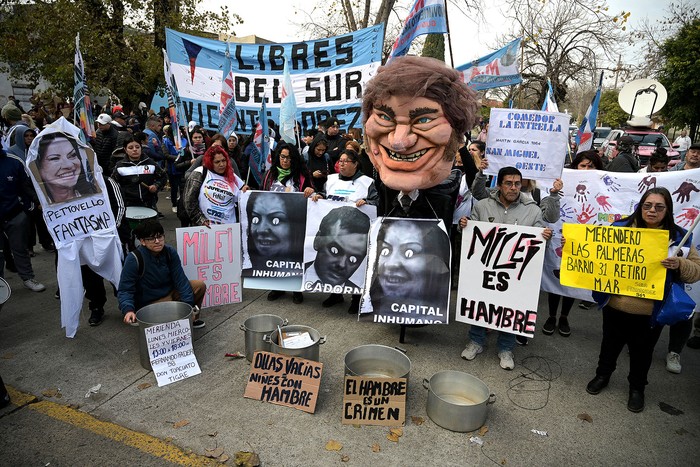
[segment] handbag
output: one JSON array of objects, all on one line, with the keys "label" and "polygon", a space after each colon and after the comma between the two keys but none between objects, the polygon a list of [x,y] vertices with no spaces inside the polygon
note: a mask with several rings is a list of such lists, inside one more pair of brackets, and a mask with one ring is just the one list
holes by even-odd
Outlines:
[{"label": "handbag", "polygon": [[676,282],[672,282],[668,292],[659,311],[654,318],[655,323],[662,325],[672,325],[690,318],[696,305],[692,298],[686,293],[684,284]]}]

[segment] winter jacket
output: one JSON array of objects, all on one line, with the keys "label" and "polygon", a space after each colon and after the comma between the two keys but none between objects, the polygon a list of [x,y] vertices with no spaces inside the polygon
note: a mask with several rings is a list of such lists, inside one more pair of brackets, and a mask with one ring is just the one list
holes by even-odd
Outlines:
[{"label": "winter jacket", "polygon": [[473,207],[471,215],[471,220],[494,223],[540,227],[544,228],[547,227],[543,219],[542,212],[540,208],[534,200],[530,196],[526,196],[521,193],[517,200],[512,203],[506,208],[499,199],[499,191],[497,190],[489,194],[489,197],[478,201]]},{"label": "winter jacket", "polygon": [[151,185],[156,185],[158,191],[164,186],[167,181],[167,174],[150,158],[142,156],[139,161],[133,162],[126,158],[117,163],[112,174],[112,178],[120,185],[126,206],[138,206],[147,207],[155,209],[155,205],[157,198],[157,193],[151,193],[147,187]]},{"label": "winter jacket", "polygon": [[30,128],[26,126],[22,125],[15,125],[15,132],[14,144],[9,148],[7,152],[20,158],[23,162],[26,161],[27,152],[29,148],[25,146],[24,135]]},{"label": "winter jacket", "polygon": [[21,159],[14,155],[8,155],[4,150],[0,149],[0,223],[4,223],[13,218],[21,212],[33,210],[34,206],[32,199],[32,191],[31,181],[27,175],[24,165]]},{"label": "winter jacket", "polygon": [[96,137],[92,145],[99,164],[102,168],[104,173],[108,173],[110,161],[113,152],[117,146],[118,132],[114,125],[110,125],[109,130],[105,132],[100,130],[96,131]]}]

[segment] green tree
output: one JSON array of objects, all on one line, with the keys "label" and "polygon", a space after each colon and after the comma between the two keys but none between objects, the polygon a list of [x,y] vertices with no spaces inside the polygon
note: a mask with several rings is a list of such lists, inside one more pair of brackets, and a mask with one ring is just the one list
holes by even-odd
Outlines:
[{"label": "green tree", "polygon": [[698,127],[700,120],[700,76],[700,18],[696,18],[681,28],[676,35],[666,41],[662,47],[663,66],[659,75],[659,80],[664,86],[668,93],[668,100],[661,112],[670,124],[679,127],[689,126],[691,139],[695,141],[698,135]]},{"label": "green tree", "polygon": [[[0,61],[5,63],[11,77],[37,84],[41,78],[48,81],[57,92],[66,96],[72,96],[75,37],[79,31],[88,84],[93,94],[106,88],[129,106],[141,100],[148,100],[153,92],[164,80],[161,48],[164,44],[164,27],[171,27],[182,31],[199,34],[208,28],[227,33],[231,16],[225,7],[218,13],[197,10],[197,0],[148,0],[141,2],[130,0],[50,0],[33,3],[0,2],[0,35],[3,45],[0,49]],[[234,22],[240,22],[240,17],[233,15]]]},{"label": "green tree", "polygon": [[601,95],[599,106],[599,111],[597,123],[597,126],[609,126],[616,128],[623,126],[628,118],[628,114],[618,105],[618,99],[619,91],[615,90],[606,90]]},{"label": "green tree", "polygon": [[422,57],[430,57],[438,59],[444,62],[445,60],[445,39],[443,34],[428,34],[426,37],[422,52]]}]

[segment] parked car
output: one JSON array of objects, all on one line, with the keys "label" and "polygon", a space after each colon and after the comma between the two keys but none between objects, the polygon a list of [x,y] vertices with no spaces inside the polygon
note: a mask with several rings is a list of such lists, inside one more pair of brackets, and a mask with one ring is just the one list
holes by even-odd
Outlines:
[{"label": "parked car", "polygon": [[601,145],[605,139],[612,130],[612,127],[597,127],[594,131],[594,135],[593,148],[598,149]]},{"label": "parked car", "polygon": [[641,168],[648,165],[648,160],[652,153],[657,147],[661,147],[667,150],[667,154],[669,158],[669,169],[680,162],[680,153],[672,147],[666,135],[656,130],[645,128],[626,128],[611,130],[603,141],[598,149],[601,157],[606,157],[611,161],[617,154],[617,143],[622,136],[629,136],[633,138],[637,146],[637,151]]}]

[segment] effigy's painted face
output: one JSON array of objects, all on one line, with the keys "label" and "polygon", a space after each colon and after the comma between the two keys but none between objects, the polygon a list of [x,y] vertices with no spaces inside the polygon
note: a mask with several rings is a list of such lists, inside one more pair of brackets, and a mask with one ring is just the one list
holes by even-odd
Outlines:
[{"label": "effigy's painted face", "polygon": [[375,103],[365,125],[368,154],[383,183],[392,189],[409,192],[415,189],[424,189],[437,185],[449,176],[454,158],[454,152],[447,154],[446,149],[454,135],[452,128],[445,116],[441,105],[435,101],[424,97],[392,96],[387,101]]}]

